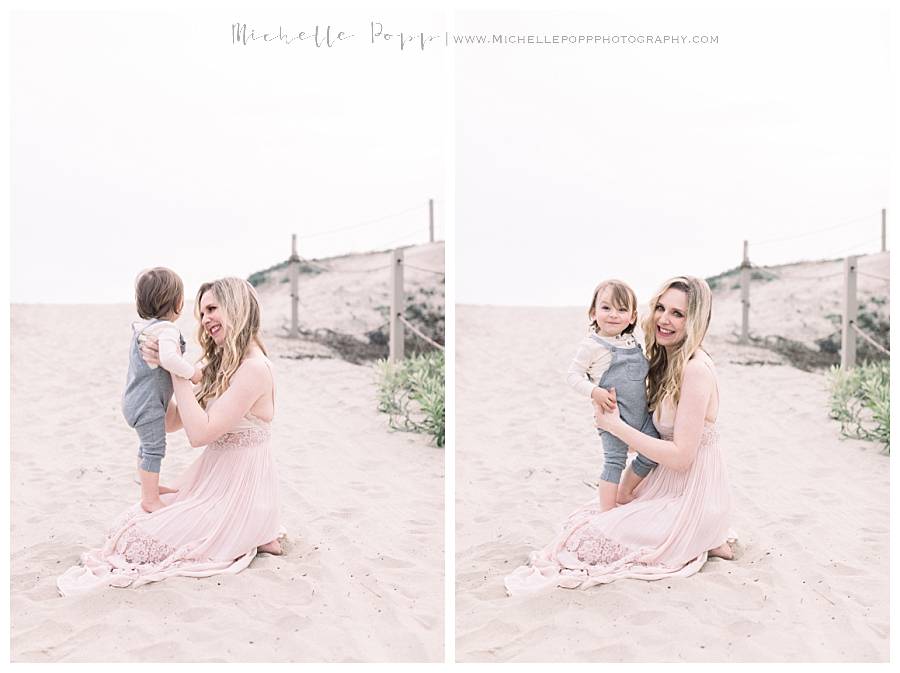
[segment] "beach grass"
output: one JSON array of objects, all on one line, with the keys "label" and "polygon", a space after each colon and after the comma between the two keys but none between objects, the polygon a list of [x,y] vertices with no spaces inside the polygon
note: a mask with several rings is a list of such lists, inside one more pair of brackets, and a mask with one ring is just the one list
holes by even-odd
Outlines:
[{"label": "beach grass", "polygon": [[829,375],[831,391],[831,417],[841,423],[841,434],[846,437],[878,442],[882,444],[886,452],[890,452],[890,384],[889,361],[866,362],[848,370],[843,370],[836,366],[831,368]]},{"label": "beach grass", "polygon": [[375,364],[378,388],[378,410],[389,415],[389,426],[397,430],[430,434],[437,447],[443,447],[445,434],[444,373],[444,353],[439,351],[414,355],[396,363],[381,359]]}]

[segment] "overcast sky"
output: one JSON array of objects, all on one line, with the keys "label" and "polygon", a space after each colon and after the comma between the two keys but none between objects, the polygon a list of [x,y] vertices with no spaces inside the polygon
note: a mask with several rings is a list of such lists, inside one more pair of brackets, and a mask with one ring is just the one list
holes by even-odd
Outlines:
[{"label": "overcast sky", "polygon": [[[670,10],[629,5],[603,12],[457,12],[448,27],[441,13],[280,10],[241,12],[250,29],[301,31],[329,24],[356,36],[331,48],[316,48],[310,42],[234,45],[230,37],[234,12],[18,12],[11,23],[11,298],[13,302],[129,302],[135,273],[149,265],[169,265],[183,275],[190,295],[200,281],[224,275],[246,275],[287,258],[291,232],[300,234],[300,255],[318,257],[427,241],[427,199],[436,198],[436,236],[444,239],[448,204],[455,207],[456,300],[462,303],[581,305],[601,278],[621,277],[645,299],[662,279],[680,272],[708,276],[739,264],[742,239],[749,238],[751,261],[766,264],[878,250],[881,208],[887,206],[890,105],[887,11],[867,7],[792,9],[784,5]],[[718,44],[681,46],[640,44],[437,46],[400,49],[396,40],[371,45],[367,35],[373,18],[385,21],[384,30],[517,36],[717,35]],[[455,199],[444,189],[448,170],[455,179]]]},{"label": "overcast sky", "polygon": [[676,274],[712,275],[740,263],[743,239],[750,239],[750,260],[760,265],[880,250],[881,208],[888,205],[891,85],[889,76],[887,12],[856,7],[842,11],[818,6],[815,11],[757,7],[738,12],[731,6],[716,10],[620,10],[591,14],[470,14],[457,17],[457,30],[504,34],[718,35],[719,44],[702,46],[620,45],[589,46],[527,45],[456,51],[456,160],[457,301],[461,303],[556,305],[587,305],[593,287],[603,278],[618,277],[632,284],[644,302],[663,279]]},{"label": "overcast sky", "polygon": [[[12,270],[10,292],[12,302],[107,302],[132,300],[134,275],[147,266],[169,265],[183,276],[189,297],[201,281],[225,275],[244,276],[288,258],[292,232],[300,236],[300,255],[310,258],[428,241],[428,198],[435,198],[436,238],[444,239],[446,148],[450,94],[443,50],[401,51],[395,43],[367,44],[370,13],[266,11],[15,13],[11,24],[12,202]],[[355,34],[355,39],[318,49],[311,41],[232,44],[231,23],[238,16],[258,31],[312,32],[318,24]],[[442,31],[441,14],[379,12],[388,33],[404,24]]]}]

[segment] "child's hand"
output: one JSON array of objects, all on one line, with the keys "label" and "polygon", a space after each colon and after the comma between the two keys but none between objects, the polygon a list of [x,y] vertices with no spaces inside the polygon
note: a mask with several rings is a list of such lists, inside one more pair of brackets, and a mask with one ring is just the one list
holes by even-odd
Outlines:
[{"label": "child's hand", "polygon": [[596,387],[592,390],[591,395],[592,401],[604,412],[613,410],[616,405],[615,388],[612,388],[608,391],[600,387]]},{"label": "child's hand", "polygon": [[195,365],[195,370],[193,374],[190,379],[192,383],[196,385],[200,383],[202,379],[202,367],[199,365]]}]

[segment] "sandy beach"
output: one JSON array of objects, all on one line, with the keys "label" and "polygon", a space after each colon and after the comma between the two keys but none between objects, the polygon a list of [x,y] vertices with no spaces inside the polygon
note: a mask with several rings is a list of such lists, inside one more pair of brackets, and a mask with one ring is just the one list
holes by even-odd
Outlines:
[{"label": "sandy beach", "polygon": [[[377,412],[374,374],[370,364],[353,364],[322,351],[317,357],[301,356],[302,346],[278,335],[285,312],[289,316],[288,284],[261,292],[265,338],[275,370],[277,389],[272,445],[279,474],[283,526],[288,530],[284,557],[258,556],[249,568],[235,575],[200,579],[176,578],[134,589],[107,589],[72,598],[59,598],[54,580],[87,548],[99,546],[112,519],[140,496],[133,481],[136,443],[120,412],[133,305],[13,305],[11,311],[12,386],[11,399],[11,659],[16,662],[142,661],[146,662],[441,661],[443,650],[443,451],[433,447],[427,436],[389,431],[386,416]],[[171,435],[162,470],[163,482],[171,481],[199,455],[180,433]],[[348,276],[324,273],[316,277],[316,293],[339,293]],[[178,323],[189,342],[195,337],[190,306]],[[78,333],[70,356],[62,356],[61,335]],[[305,325],[315,325],[314,307],[307,306]]]},{"label": "sandy beach", "polygon": [[[721,393],[720,432],[733,494],[733,527],[739,539],[735,561],[711,560],[695,576],[651,582],[627,580],[585,590],[554,589],[538,595],[507,598],[502,579],[534,550],[550,540],[570,512],[593,497],[603,458],[588,404],[565,386],[564,373],[586,324],[585,308],[527,308],[467,306],[457,307],[456,650],[458,661],[748,662],[753,661],[886,662],[889,655],[889,459],[876,444],[839,438],[839,424],[828,417],[829,402],[825,374],[792,368],[777,352],[736,344],[733,329],[740,324],[739,292],[729,288],[715,295],[713,327],[705,343],[717,365]],[[805,343],[830,326],[808,318],[812,299],[828,313],[839,300],[840,277],[826,281],[775,280],[750,295],[760,334],[776,333]],[[863,267],[887,277],[887,255],[868,257]],[[807,276],[830,274],[837,261],[804,267]]]}]

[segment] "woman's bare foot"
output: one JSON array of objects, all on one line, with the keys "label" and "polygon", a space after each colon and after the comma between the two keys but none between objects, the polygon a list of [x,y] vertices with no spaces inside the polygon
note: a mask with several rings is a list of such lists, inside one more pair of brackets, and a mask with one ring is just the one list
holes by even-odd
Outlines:
[{"label": "woman's bare foot", "polygon": [[159,488],[159,493],[162,494],[166,494],[177,493],[179,489],[160,485]]},{"label": "woman's bare foot", "polygon": [[732,548],[727,541],[714,549],[708,551],[708,557],[718,557],[727,560],[732,560],[734,555]]},{"label": "woman's bare foot", "polygon": [[157,511],[166,506],[158,497],[154,500],[141,500],[141,506],[144,511],[150,513]]},{"label": "woman's bare foot", "polygon": [[260,546],[257,548],[258,553],[266,553],[277,556],[283,554],[283,548],[280,540],[276,538],[270,542]]}]

